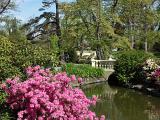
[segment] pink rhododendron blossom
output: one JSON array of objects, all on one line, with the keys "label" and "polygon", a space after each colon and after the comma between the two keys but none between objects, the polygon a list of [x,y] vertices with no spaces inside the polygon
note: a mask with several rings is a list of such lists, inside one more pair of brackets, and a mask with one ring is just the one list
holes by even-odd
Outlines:
[{"label": "pink rhododendron blossom", "polygon": [[105,116],[103,114],[100,118],[100,120],[105,120]]},{"label": "pink rhododendron blossom", "polygon": [[152,77],[153,78],[159,80],[160,80],[160,68],[157,68],[154,72],[153,71],[151,75]]},{"label": "pink rhododendron blossom", "polygon": [[76,80],[76,76],[75,75],[71,75],[71,80],[74,81]]},{"label": "pink rhododendron blossom", "polygon": [[36,71],[40,69],[40,66],[38,65],[33,68],[32,69]]},{"label": "pink rhododendron blossom", "polygon": [[12,79],[8,78],[6,81],[6,83],[10,84]]},{"label": "pink rhododendron blossom", "polygon": [[[11,108],[16,110],[19,111],[18,114],[18,120],[54,120],[52,119],[61,120],[103,120],[105,119],[104,115],[99,118],[96,117],[95,113],[89,110],[90,105],[96,104],[97,99],[96,95],[95,97],[94,95],[92,99],[88,99],[81,89],[77,88],[72,88],[71,84],[69,83],[75,80],[76,80],[75,74],[70,77],[65,73],[59,73],[53,76],[49,70],[50,69],[40,69],[40,66],[36,66],[34,67],[28,67],[26,70],[27,75],[27,79],[23,82],[20,81],[18,77],[17,77],[13,79],[8,79],[5,84],[1,85],[2,89],[8,94],[7,101]],[[83,80],[80,78],[77,78],[80,83]]]},{"label": "pink rhododendron blossom", "polygon": [[2,85],[1,83],[1,88],[4,89],[6,88],[6,84],[4,82]]},{"label": "pink rhododendron blossom", "polygon": [[82,81],[82,78],[79,77],[78,79],[78,83],[82,83],[83,79]]}]

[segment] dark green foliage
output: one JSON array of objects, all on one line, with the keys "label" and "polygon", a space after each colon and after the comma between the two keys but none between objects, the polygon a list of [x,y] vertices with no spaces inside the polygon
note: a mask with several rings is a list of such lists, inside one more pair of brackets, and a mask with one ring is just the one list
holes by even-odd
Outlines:
[{"label": "dark green foliage", "polygon": [[6,101],[6,93],[4,93],[0,88],[0,108],[1,106],[0,111],[0,120],[16,120],[16,114],[14,114],[14,113],[7,104]]},{"label": "dark green foliage", "polygon": [[17,75],[18,75],[22,76],[25,68],[26,67],[34,65],[40,65],[46,67],[51,66],[57,61],[53,59],[52,55],[53,55],[51,51],[42,48],[32,44],[26,40],[20,41],[11,41],[6,38],[7,37],[0,36],[0,56],[0,81],[4,81],[6,78],[11,77]]},{"label": "dark green foliage", "polygon": [[78,59],[78,57],[75,49],[70,49],[68,50],[67,50],[66,54],[68,58],[67,57],[66,62],[68,62],[77,63]]},{"label": "dark green foliage", "polygon": [[65,64],[67,65],[63,66],[63,70],[67,72],[67,74],[71,75],[75,74],[77,76],[85,78],[94,77],[98,77],[96,78],[103,77],[104,73],[103,69],[98,68],[94,68],[89,65],[85,64],[81,65],[83,64],[76,64],[78,65],[72,64]]},{"label": "dark green foliage", "polygon": [[149,53],[145,53],[144,51],[137,51],[134,50],[130,51],[123,51],[118,53],[116,57],[117,57],[117,61],[114,70],[115,68],[115,72],[116,76],[120,82],[127,84],[135,84],[143,82],[145,76],[144,75],[142,71],[142,65],[148,58],[152,58],[153,56],[153,55]]}]

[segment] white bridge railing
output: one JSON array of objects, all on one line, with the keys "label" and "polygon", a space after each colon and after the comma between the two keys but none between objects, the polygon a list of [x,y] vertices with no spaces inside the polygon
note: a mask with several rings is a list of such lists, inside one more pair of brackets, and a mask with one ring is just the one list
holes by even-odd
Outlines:
[{"label": "white bridge railing", "polygon": [[92,67],[96,67],[101,68],[114,70],[114,65],[116,61],[115,59],[110,58],[107,60],[99,60],[91,59],[91,63]]}]

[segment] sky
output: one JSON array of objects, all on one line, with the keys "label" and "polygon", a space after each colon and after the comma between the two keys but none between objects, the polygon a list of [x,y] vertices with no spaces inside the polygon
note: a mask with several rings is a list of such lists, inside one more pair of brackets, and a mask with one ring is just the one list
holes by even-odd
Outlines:
[{"label": "sky", "polygon": [[[42,0],[16,0],[16,3],[18,6],[17,10],[13,12],[13,15],[17,17],[15,18],[17,18],[23,21],[24,22],[25,22],[31,18],[33,18],[41,14],[42,12],[43,11],[38,11],[38,9],[42,7]],[[74,0],[59,0],[62,2],[71,2]],[[50,10],[54,9],[53,10],[54,12],[55,8],[51,8]]]}]

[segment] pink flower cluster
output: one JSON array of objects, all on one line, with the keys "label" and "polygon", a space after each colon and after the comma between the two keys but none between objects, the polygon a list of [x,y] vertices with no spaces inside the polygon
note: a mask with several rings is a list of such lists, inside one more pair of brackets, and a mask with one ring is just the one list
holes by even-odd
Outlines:
[{"label": "pink flower cluster", "polygon": [[160,80],[160,68],[158,68],[153,72],[152,73],[152,77],[157,80]]},{"label": "pink flower cluster", "polygon": [[78,80],[81,82],[81,78],[75,79],[77,78],[73,75],[69,77],[66,73],[59,73],[55,75],[51,74],[49,69],[41,69],[39,65],[34,67],[28,67],[26,71],[28,77],[26,81],[22,82],[21,83],[18,77],[17,77],[13,79],[7,79],[5,84],[2,84],[2,87],[8,95],[7,102],[8,103],[9,103],[11,108],[19,111],[18,114],[18,120],[89,120],[105,120],[105,116],[103,114],[100,118],[96,117],[95,113],[89,110],[90,105],[95,105],[98,98],[94,95],[92,99],[88,99],[83,92],[83,91],[78,88],[72,88],[72,87],[69,83],[73,81]]}]

